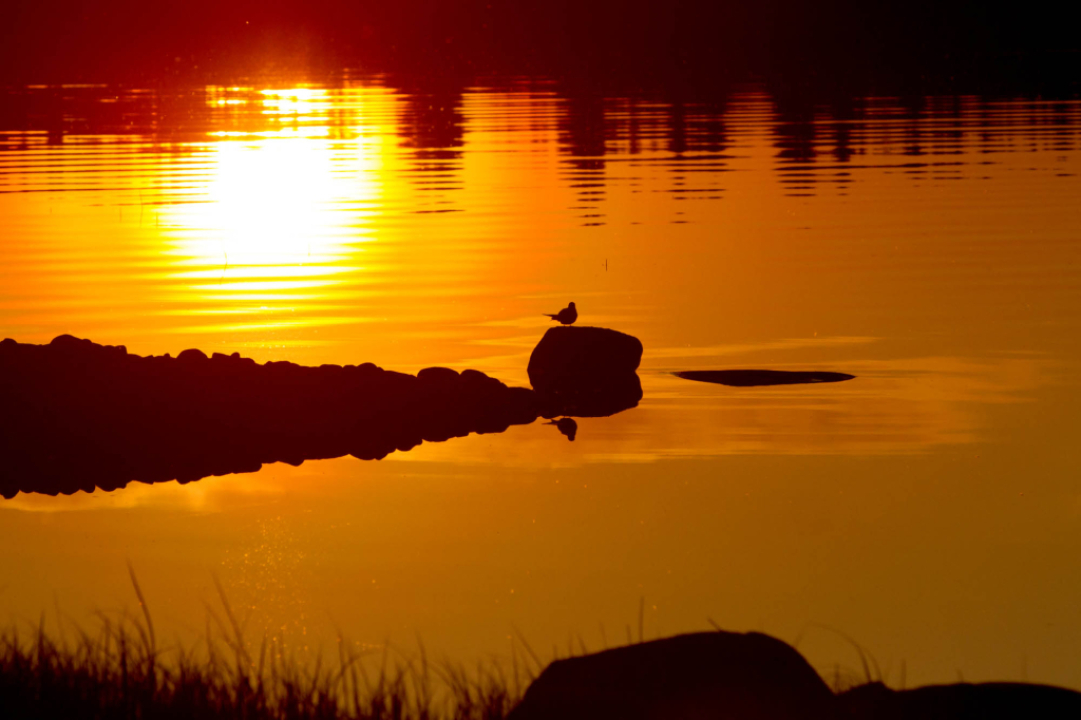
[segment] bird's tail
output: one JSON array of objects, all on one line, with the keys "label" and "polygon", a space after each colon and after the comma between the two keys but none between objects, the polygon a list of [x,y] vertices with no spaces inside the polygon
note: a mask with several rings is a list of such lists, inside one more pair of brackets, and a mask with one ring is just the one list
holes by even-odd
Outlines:
[{"label": "bird's tail", "polygon": [[543,315],[553,319],[557,318],[557,314],[541,314]]}]

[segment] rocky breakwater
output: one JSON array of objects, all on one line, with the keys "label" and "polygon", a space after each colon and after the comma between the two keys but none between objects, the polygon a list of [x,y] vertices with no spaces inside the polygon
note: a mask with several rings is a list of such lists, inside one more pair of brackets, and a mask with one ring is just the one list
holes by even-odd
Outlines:
[{"label": "rocky breakwater", "polygon": [[546,405],[562,408],[562,414],[584,417],[610,415],[635,406],[642,399],[642,389],[637,373],[643,351],[642,343],[635,337],[610,329],[594,327],[565,326],[550,328],[532,352],[527,369],[531,385]]},{"label": "rocky breakwater", "polygon": [[[251,358],[188,349],[176,357],[131,355],[123,346],[107,346],[65,335],[46,345],[22,344],[10,339],[0,342],[0,495],[11,497],[20,491],[53,494],[118,488],[130,481],[189,481],[209,476],[258,470],[264,463],[283,462],[297,465],[306,460],[352,455],[361,459],[376,459],[420,445],[475,433],[495,433],[545,417],[575,414],[580,404],[576,397],[511,387],[478,371],[432,367],[411,375],[383,369],[371,363],[307,367],[288,362],[257,363]],[[591,395],[595,406],[614,411],[635,405],[640,393],[632,399],[600,389]]]},{"label": "rocky breakwater", "polygon": [[105,346],[63,335],[47,345],[20,344],[8,339],[0,343],[0,492],[8,498],[20,490],[53,494],[121,487],[128,481],[192,480],[212,475],[253,471],[270,462],[300,463],[305,460],[351,455],[374,460],[428,441],[440,441],[473,433],[504,432],[510,425],[532,423],[543,410],[534,392],[525,388],[514,388],[474,370],[424,369],[415,376],[382,369],[373,364],[307,367],[288,362],[257,363],[250,358],[186,350],[177,357],[134,355],[121,346]]}]

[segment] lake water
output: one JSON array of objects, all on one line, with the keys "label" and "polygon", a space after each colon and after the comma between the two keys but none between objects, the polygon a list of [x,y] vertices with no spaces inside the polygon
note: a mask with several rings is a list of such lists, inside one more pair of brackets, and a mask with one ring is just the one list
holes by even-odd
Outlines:
[{"label": "lake water", "polygon": [[[850,638],[871,653],[892,685],[1011,678],[1081,687],[1081,385],[1081,101],[1023,98],[952,97],[792,99],[755,86],[684,98],[596,93],[534,79],[425,87],[384,77],[349,77],[333,86],[258,83],[166,90],[93,86],[8,88],[0,103],[0,336],[41,344],[64,332],[151,355],[190,348],[306,364],[370,362],[410,373],[431,365],[479,369],[512,384],[528,385],[526,362],[554,312],[575,300],[582,324],[616,328],[643,340],[642,403],[613,417],[581,419],[574,443],[543,422],[421,447],[373,463],[347,458],[265,467],[256,473],[53,497],[23,493],[0,504],[0,606],[14,623],[94,627],[94,615],[137,609],[126,566],[132,564],[162,635],[187,645],[205,634],[218,579],[252,637],[279,636],[300,655],[333,650],[338,633],[357,645],[394,647],[468,662],[509,655],[522,637],[544,658],[638,639],[640,610],[645,638],[719,626],[768,632],[797,646],[824,675],[862,671]],[[837,371],[858,376],[838,384],[740,388],[683,381],[673,371],[742,368]]]}]

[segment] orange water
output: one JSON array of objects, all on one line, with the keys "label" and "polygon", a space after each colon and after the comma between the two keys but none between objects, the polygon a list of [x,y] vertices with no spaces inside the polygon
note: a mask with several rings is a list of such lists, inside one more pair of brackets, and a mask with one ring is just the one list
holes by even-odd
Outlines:
[{"label": "orange water", "polygon": [[[365,78],[334,87],[237,86],[166,92],[94,87],[20,89],[4,98],[31,98],[27,129],[0,129],[0,336],[41,343],[65,332],[147,355],[201,349],[310,364],[364,362],[409,372],[431,365],[478,369],[522,385],[529,353],[556,310],[576,300],[581,323],[614,327],[643,340],[642,404],[613,418],[581,419],[574,444],[542,423],[420,447],[376,463],[345,459],[266,467],[258,473],[59,497],[22,494],[0,504],[0,602],[16,623],[56,614],[89,625],[92,612],[135,607],[124,563],[131,560],[158,624],[183,638],[201,635],[217,574],[255,636],[280,633],[296,648],[331,648],[338,630],[356,643],[426,649],[461,660],[508,654],[517,629],[543,655],[624,642],[637,631],[640,601],[646,637],[711,627],[763,630],[795,643],[825,675],[860,663],[836,628],[872,652],[892,682],[915,682],[1023,678],[1081,687],[1081,454],[1077,453],[1081,301],[1081,102],[1024,99],[872,98],[841,105],[794,104],[757,88],[694,102],[573,94],[541,81],[407,92],[384,78]],[[733,388],[677,380],[674,370],[741,368],[834,370],[858,377],[836,385]]]}]

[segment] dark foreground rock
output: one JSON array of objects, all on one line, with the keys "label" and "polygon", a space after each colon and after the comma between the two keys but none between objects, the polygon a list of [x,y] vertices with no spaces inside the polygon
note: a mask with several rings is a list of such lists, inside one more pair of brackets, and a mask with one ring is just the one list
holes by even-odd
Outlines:
[{"label": "dark foreground rock", "polygon": [[641,360],[643,349],[641,342],[635,337],[606,328],[568,326],[549,329],[532,352],[527,369],[531,385],[548,402],[570,408],[569,414],[584,416],[601,416],[610,415],[622,408],[612,404],[614,398],[625,404],[631,397],[635,405],[642,397],[641,385],[636,372]]},{"label": "dark foreground rock", "polygon": [[1044,719],[1059,718],[1081,718],[1081,693],[1063,688],[1035,684],[998,682],[976,684],[960,683],[951,685],[929,686],[900,691],[893,690],[880,683],[873,683],[855,688],[841,694],[838,698],[843,717],[852,720],[1013,720],[1020,718]]},{"label": "dark foreground rock", "polygon": [[[557,397],[507,385],[478,371],[428,367],[415,376],[382,369],[372,364],[307,367],[288,362],[256,363],[253,359],[187,350],[177,356],[143,357],[128,353],[123,346],[105,346],[63,335],[47,345],[21,344],[9,339],[0,343],[0,495],[11,497],[20,491],[52,494],[121,487],[129,481],[192,480],[208,476],[257,470],[265,463],[350,456],[372,460],[430,441],[441,441],[474,433],[495,433],[542,418],[577,414]],[[635,405],[641,393],[612,388],[597,392],[595,402],[614,412]]]},{"label": "dark foreground rock", "polygon": [[771,720],[835,718],[836,707],[834,695],[801,655],[784,642],[760,633],[709,632],[684,635],[618,648],[591,655],[554,662],[530,685],[521,703],[510,713],[510,720],[594,720],[598,718],[618,718],[622,720],[704,720],[712,718],[732,720]]},{"label": "dark foreground rock", "polygon": [[1020,683],[953,684],[895,691],[880,683],[871,683],[834,695],[803,657],[788,644],[760,633],[736,633],[719,631],[676,636],[551,663],[529,687],[520,704],[509,714],[509,720],[592,720],[605,717],[626,720],[995,720],[1081,718],[1081,693],[1058,687]]}]

